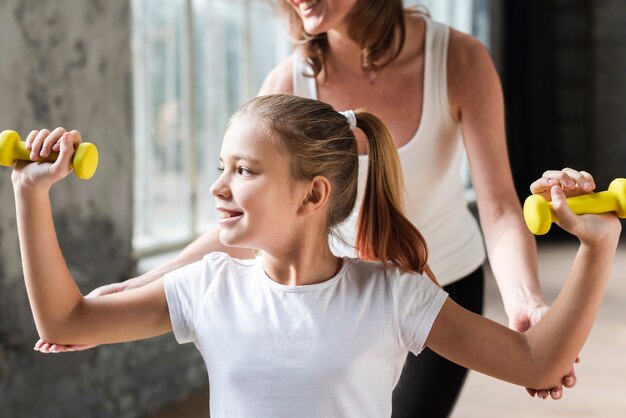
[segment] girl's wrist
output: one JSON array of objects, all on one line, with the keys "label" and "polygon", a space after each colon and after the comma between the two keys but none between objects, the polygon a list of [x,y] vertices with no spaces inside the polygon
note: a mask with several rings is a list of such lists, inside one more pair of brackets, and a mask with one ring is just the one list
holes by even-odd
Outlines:
[{"label": "girl's wrist", "polygon": [[46,185],[41,185],[35,184],[29,180],[25,179],[17,178],[13,178],[12,180],[14,192],[15,196],[20,198],[32,196],[44,195],[48,195],[50,187]]}]

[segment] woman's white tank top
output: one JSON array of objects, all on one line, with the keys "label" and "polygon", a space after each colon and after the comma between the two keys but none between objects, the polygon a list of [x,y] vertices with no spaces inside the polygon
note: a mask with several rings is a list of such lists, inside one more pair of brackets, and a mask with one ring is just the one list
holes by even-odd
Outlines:
[{"label": "woman's white tank top", "polygon": [[[406,215],[425,237],[429,251],[428,263],[441,285],[446,285],[466,276],[481,265],[485,258],[485,250],[480,230],[475,219],[467,207],[461,173],[463,154],[463,144],[460,125],[451,117],[447,91],[447,56],[449,29],[446,25],[425,18],[426,24],[423,101],[421,121],[417,131],[411,140],[398,149],[403,173],[406,193],[404,198]],[[359,182],[357,206],[348,219],[336,228],[341,239],[331,239],[333,252],[338,255],[357,256],[353,246],[356,236],[356,222],[363,194],[367,172],[367,156],[361,156],[359,163]],[[304,76],[313,72],[301,56],[294,60],[293,73],[294,95],[317,99],[317,86],[315,78]]]}]

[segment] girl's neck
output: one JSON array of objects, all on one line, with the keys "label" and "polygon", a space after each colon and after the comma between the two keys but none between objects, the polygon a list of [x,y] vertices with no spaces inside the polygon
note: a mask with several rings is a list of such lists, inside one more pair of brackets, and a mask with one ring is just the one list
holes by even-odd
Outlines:
[{"label": "girl's neck", "polygon": [[262,262],[263,268],[267,275],[273,280],[283,285],[296,286],[309,285],[323,282],[333,277],[338,271],[341,264],[341,259],[333,255],[327,241],[321,246],[307,246],[278,255],[262,251]]}]

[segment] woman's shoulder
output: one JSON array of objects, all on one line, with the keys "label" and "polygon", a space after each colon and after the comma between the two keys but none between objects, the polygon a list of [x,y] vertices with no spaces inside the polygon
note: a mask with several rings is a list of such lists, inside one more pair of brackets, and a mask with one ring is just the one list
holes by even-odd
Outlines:
[{"label": "woman's shoulder", "polygon": [[259,91],[258,95],[279,94],[293,94],[293,66],[298,56],[298,52],[294,52],[275,67],[270,72],[266,77]]},{"label": "woman's shoulder", "polygon": [[465,68],[469,71],[475,70],[477,66],[484,65],[485,62],[491,62],[491,58],[488,49],[478,39],[470,35],[452,28],[449,28],[448,56],[448,64],[456,69],[461,70]]},{"label": "woman's shoulder", "polygon": [[473,104],[475,95],[495,83],[499,82],[499,78],[489,51],[479,40],[472,36],[454,29],[450,28],[447,59],[447,81],[450,106],[453,114],[458,113],[463,104]]}]

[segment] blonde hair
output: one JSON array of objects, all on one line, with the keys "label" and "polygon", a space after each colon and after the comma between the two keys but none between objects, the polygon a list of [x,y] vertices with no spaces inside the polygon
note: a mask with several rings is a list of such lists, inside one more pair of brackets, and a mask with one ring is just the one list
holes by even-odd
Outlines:
[{"label": "blonde hair", "polygon": [[[258,120],[280,144],[289,156],[291,173],[296,180],[309,181],[318,176],[325,176],[331,185],[327,223],[328,231],[348,218],[356,205],[358,174],[358,154],[356,138],[347,118],[333,109],[330,105],[319,101],[290,95],[270,95],[256,98],[247,103],[236,112],[233,119],[240,115],[250,115]],[[363,131],[367,139],[369,160],[367,180],[363,202],[358,219],[356,249],[361,258],[392,264],[404,270],[428,275],[436,283],[434,276],[427,265],[428,252],[425,240],[416,228],[403,214],[402,207],[403,183],[399,159],[392,136],[381,120],[374,115],[363,110],[355,110],[357,126]]]},{"label": "blonde hair", "polygon": [[[346,17],[349,37],[361,46],[361,64],[363,69],[367,71],[377,71],[383,68],[397,58],[404,45],[406,34],[404,15],[406,11],[429,16],[427,9],[421,6],[408,9],[403,8],[402,0],[358,0]],[[288,0],[280,0],[283,12],[287,20],[290,34],[295,45],[299,47],[312,68],[314,77],[326,70],[326,55],[329,48],[327,34],[310,35],[305,31],[301,18]]]}]

